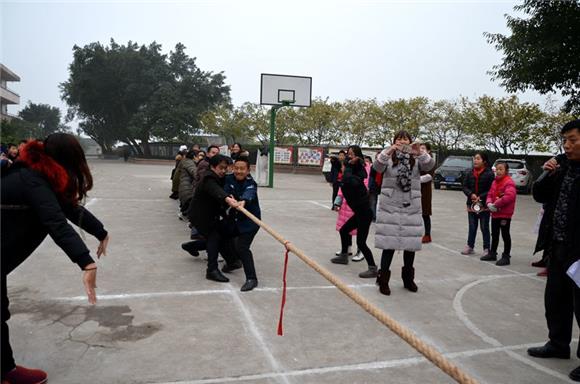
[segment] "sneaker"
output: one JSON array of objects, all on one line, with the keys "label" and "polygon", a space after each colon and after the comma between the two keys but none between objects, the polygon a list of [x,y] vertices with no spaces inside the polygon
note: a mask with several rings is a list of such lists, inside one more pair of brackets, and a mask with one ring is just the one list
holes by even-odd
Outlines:
[{"label": "sneaker", "polygon": [[466,246],[462,252],[461,250],[461,254],[464,255],[470,255],[474,254],[474,249],[468,246]]},{"label": "sneaker", "polygon": [[357,250],[356,254],[352,257],[352,261],[354,262],[358,262],[364,260],[365,258],[362,252],[363,251]]},{"label": "sneaker", "polygon": [[47,382],[47,375],[44,371],[36,369],[29,369],[21,366],[17,366],[13,370],[7,373],[1,383],[16,384],[43,384]]},{"label": "sneaker", "polygon": [[431,237],[430,235],[426,235],[422,237],[422,243],[424,244],[431,243],[432,241]]}]

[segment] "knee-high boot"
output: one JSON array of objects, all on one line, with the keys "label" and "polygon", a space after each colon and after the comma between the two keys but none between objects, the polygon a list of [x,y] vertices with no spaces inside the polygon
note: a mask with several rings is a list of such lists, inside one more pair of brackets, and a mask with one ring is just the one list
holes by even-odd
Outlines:
[{"label": "knee-high boot", "polygon": [[413,267],[407,267],[403,266],[402,269],[402,278],[404,285],[405,288],[412,292],[417,292],[418,288],[414,281],[414,279],[415,271]]}]

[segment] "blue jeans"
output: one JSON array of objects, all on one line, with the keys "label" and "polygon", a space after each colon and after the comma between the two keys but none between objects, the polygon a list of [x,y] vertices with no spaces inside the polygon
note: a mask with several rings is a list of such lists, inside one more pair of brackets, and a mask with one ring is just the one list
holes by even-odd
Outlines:
[{"label": "blue jeans", "polygon": [[490,249],[490,211],[484,211],[478,214],[472,212],[468,212],[468,219],[469,225],[468,240],[467,245],[471,248],[475,248],[475,241],[477,233],[478,225],[481,222],[481,230],[483,238],[483,249]]}]

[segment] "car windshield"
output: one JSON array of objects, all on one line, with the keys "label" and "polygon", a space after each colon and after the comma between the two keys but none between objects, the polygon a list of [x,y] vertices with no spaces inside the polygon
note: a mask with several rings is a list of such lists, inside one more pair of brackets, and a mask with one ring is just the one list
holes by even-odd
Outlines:
[{"label": "car windshield", "polygon": [[444,161],[443,166],[452,167],[469,168],[473,167],[471,159],[461,158],[453,158],[449,157]]}]

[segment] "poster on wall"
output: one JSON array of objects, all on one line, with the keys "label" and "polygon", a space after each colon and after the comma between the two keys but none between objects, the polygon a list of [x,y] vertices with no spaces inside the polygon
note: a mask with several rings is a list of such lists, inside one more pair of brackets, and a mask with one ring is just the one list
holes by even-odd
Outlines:
[{"label": "poster on wall", "polygon": [[318,166],[322,165],[323,153],[323,148],[298,148],[298,165],[309,165]]},{"label": "poster on wall", "polygon": [[274,163],[279,164],[292,164],[292,156],[293,148],[291,147],[285,147],[287,148],[279,147],[275,147],[274,150]]}]

